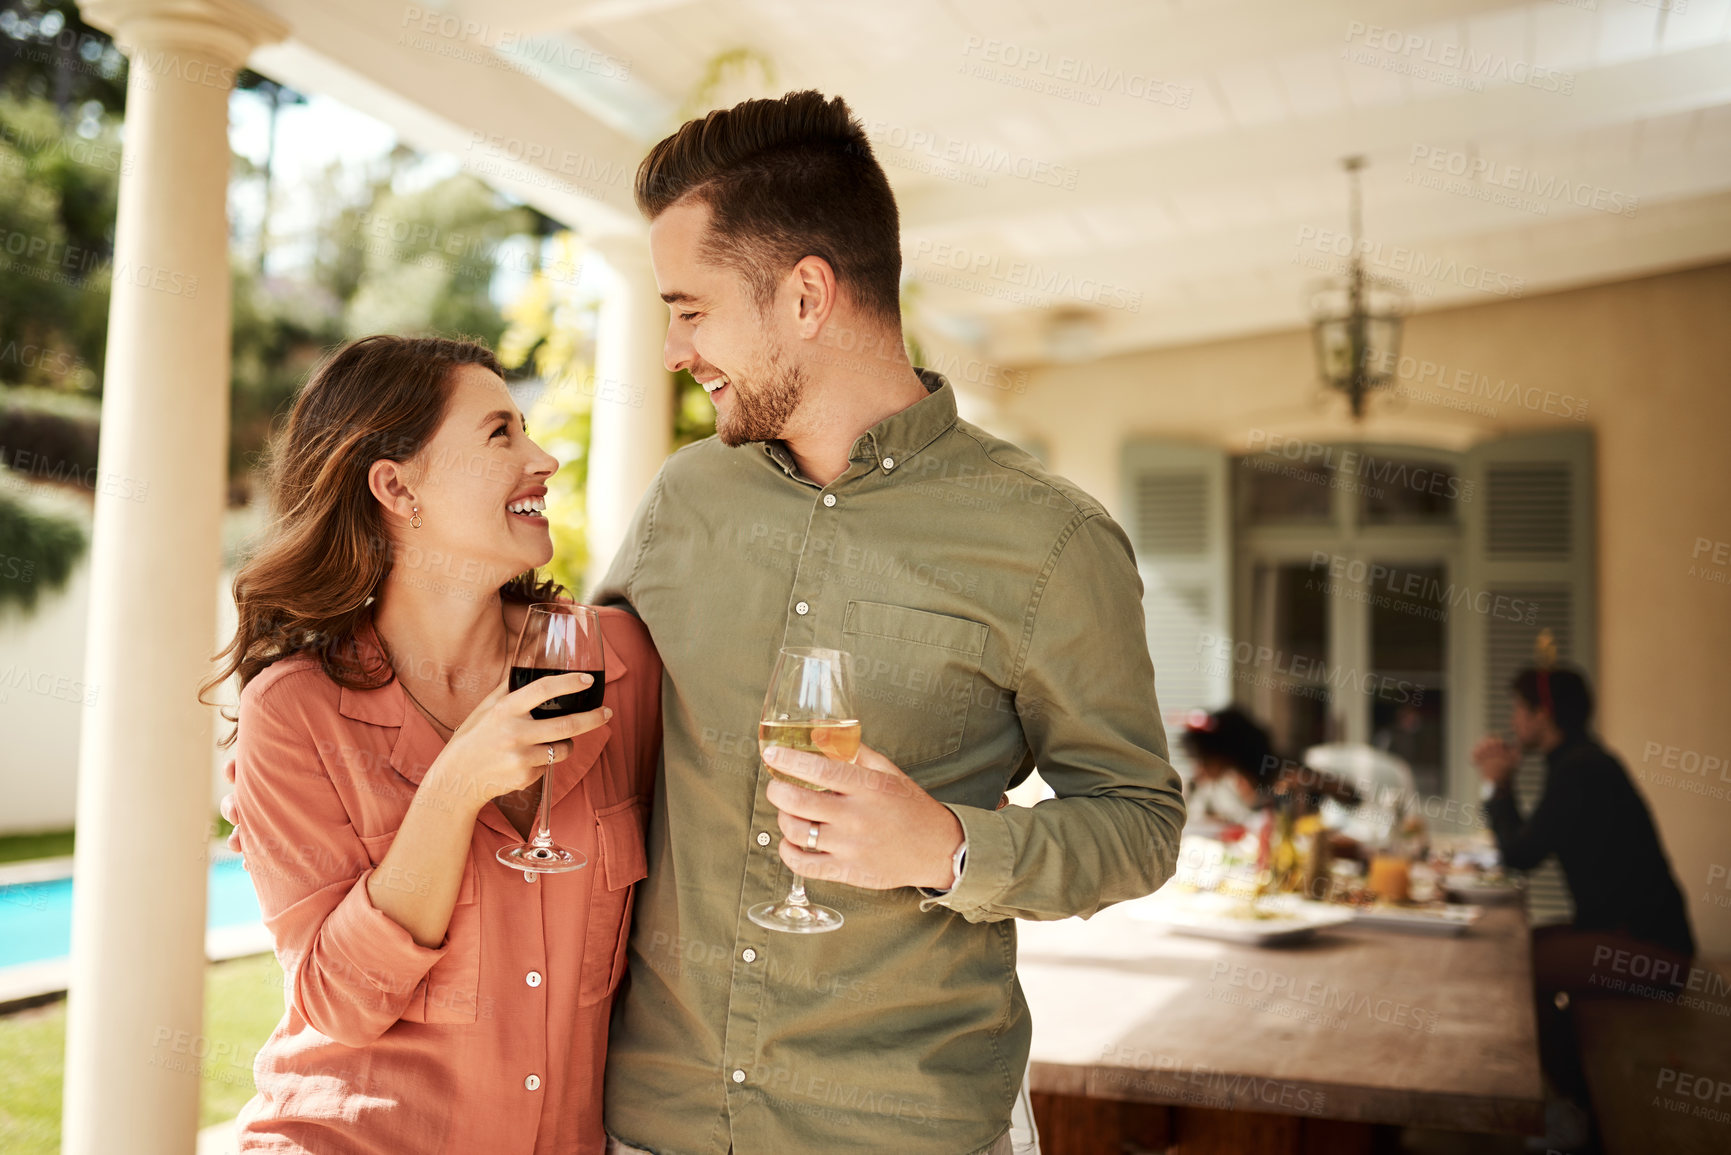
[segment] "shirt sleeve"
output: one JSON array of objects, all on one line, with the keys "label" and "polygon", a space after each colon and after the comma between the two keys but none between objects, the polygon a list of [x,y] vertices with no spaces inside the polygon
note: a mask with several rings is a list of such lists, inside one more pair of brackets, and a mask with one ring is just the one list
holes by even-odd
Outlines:
[{"label": "shirt sleeve", "polygon": [[1503,864],[1507,869],[1532,870],[1558,849],[1560,838],[1568,824],[1566,812],[1569,806],[1566,777],[1553,768],[1547,774],[1544,792],[1530,819],[1523,822],[1510,784],[1505,783],[1496,789],[1486,806],[1486,816],[1495,838]]},{"label": "shirt sleeve", "polygon": [[639,617],[633,603],[635,578],[652,534],[663,490],[664,479],[668,464],[664,463],[639,505],[621,543],[601,581],[586,600],[590,604],[598,606],[615,605]]},{"label": "shirt sleeve", "polygon": [[241,849],[283,969],[289,1003],[315,1030],[347,1046],[371,1044],[401,1017],[413,994],[445,949],[420,947],[406,929],[373,906],[367,889],[372,864],[319,754],[339,744],[329,722],[319,725],[320,711],[311,683],[323,673],[310,669],[274,681],[264,694],[242,693],[236,754],[236,798]]},{"label": "shirt sleeve", "polygon": [[1029,808],[1013,806],[994,811],[952,804],[970,850],[962,877],[944,897],[923,899],[922,907],[945,906],[973,922],[1089,916],[1109,904],[1149,894],[1165,883],[1175,868],[1185,808],[1178,776],[1170,764],[1144,629],[1140,582],[1127,536],[1110,518],[1097,514],[1082,517],[1056,546],[1033,615],[1015,706],[1042,778],[1058,795]]}]

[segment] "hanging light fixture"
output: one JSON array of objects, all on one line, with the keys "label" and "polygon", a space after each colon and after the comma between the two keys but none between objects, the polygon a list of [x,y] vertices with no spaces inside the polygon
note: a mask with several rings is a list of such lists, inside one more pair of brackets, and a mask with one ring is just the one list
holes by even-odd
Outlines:
[{"label": "hanging light fixture", "polygon": [[1347,394],[1354,420],[1362,419],[1368,393],[1392,381],[1398,361],[1403,316],[1406,311],[1406,295],[1397,282],[1365,273],[1361,235],[1361,199],[1358,173],[1364,166],[1364,158],[1355,155],[1342,161],[1350,182],[1351,256],[1345,279],[1327,282],[1311,294],[1310,307],[1319,374],[1326,385]]}]

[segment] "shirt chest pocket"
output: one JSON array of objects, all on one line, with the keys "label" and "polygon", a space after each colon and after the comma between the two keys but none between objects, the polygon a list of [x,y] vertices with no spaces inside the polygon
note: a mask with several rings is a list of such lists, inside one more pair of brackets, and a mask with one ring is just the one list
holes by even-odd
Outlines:
[{"label": "shirt chest pocket", "polygon": [[876,602],[849,601],[844,618],[844,644],[852,659],[853,686],[865,744],[883,753],[903,769],[950,755],[960,748],[978,683],[981,661],[990,630],[982,623],[934,612]]},{"label": "shirt chest pocket", "polygon": [[613,994],[626,968],[626,949],[636,883],[648,876],[644,834],[647,814],[643,798],[634,796],[596,811],[597,839],[601,863],[590,871],[591,890],[578,1000],[580,1005],[591,1005]]},{"label": "shirt chest pocket", "polygon": [[[477,871],[472,852],[465,860],[460,885],[447,930],[445,952],[414,991],[400,1017],[403,1021],[423,1023],[475,1023],[478,1015],[481,921],[477,896]],[[381,874],[381,864],[397,832],[360,838],[377,877]],[[408,872],[384,878],[384,883],[414,890],[428,886],[430,881]]]}]

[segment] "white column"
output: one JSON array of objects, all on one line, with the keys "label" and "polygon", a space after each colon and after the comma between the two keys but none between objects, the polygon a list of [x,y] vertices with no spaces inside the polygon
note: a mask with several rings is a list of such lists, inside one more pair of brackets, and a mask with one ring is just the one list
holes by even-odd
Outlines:
[{"label": "white column", "polygon": [[592,590],[606,570],[621,543],[635,509],[671,448],[673,380],[665,367],[663,353],[668,312],[658,295],[645,238],[619,236],[591,239],[590,246],[606,263],[607,284],[598,319],[595,366],[596,379],[588,464],[586,505],[590,558],[587,583]]},{"label": "white column", "polygon": [[69,1155],[187,1155],[196,1143],[202,1013],[211,712],[196,701],[197,684],[210,669],[227,451],[230,318],[226,194],[230,164],[226,103],[235,74],[254,46],[287,33],[280,21],[236,0],[92,0],[81,5],[85,20],[112,33],[131,60],[110,306],[85,679],[94,701],[82,721],[77,820],[76,881],[61,1150]]}]

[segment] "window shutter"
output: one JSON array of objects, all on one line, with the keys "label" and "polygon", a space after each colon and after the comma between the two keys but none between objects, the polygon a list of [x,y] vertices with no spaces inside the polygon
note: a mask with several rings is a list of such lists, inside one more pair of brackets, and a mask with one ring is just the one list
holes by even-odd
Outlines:
[{"label": "window shutter", "polygon": [[[1468,584],[1475,598],[1486,593],[1492,611],[1469,614],[1463,668],[1469,675],[1456,720],[1455,750],[1466,751],[1481,733],[1508,733],[1511,712],[1509,684],[1517,670],[1535,661],[1535,644],[1542,629],[1552,631],[1559,660],[1579,667],[1596,683],[1596,625],[1593,440],[1589,430],[1517,436],[1478,446],[1469,456],[1469,477],[1474,483],[1474,497],[1463,504]],[[1574,912],[1561,871],[1553,859],[1529,878],[1529,912],[1534,925],[1568,921]],[[1542,757],[1526,758],[1516,776],[1515,789],[1523,814],[1531,814],[1545,781]],[[1478,798],[1478,779],[1467,765],[1457,785],[1457,797]]]},{"label": "window shutter", "polygon": [[1147,636],[1156,676],[1156,690],[1167,731],[1172,762],[1187,773],[1179,738],[1186,713],[1194,709],[1215,709],[1231,701],[1230,624],[1230,552],[1227,457],[1220,449],[1190,444],[1142,440],[1127,444],[1124,461],[1126,528],[1132,540],[1143,585]]}]

